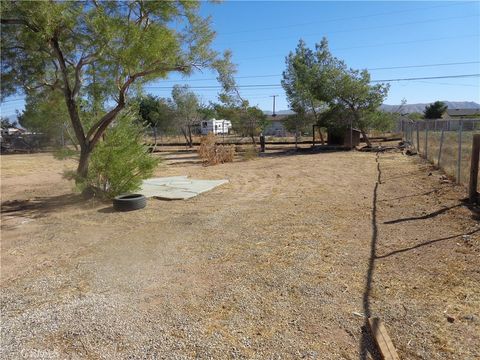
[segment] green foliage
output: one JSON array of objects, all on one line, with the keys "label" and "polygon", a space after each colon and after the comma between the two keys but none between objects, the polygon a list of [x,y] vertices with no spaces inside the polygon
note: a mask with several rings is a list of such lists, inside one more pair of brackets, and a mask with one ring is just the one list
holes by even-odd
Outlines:
[{"label": "green foliage", "polygon": [[[78,171],[81,176],[87,176],[89,156],[110,124],[117,118],[127,103],[127,98],[139,92],[144,84],[153,80],[165,78],[173,71],[188,76],[194,69],[222,67],[227,70],[229,62],[218,58],[218,53],[210,47],[215,34],[210,25],[210,18],[201,16],[199,1],[6,1],[2,3],[1,20],[1,71],[2,75],[1,98],[22,91],[29,96],[35,96],[47,89],[62,93],[64,105],[58,115],[66,109],[73,133],[82,151]],[[47,118],[43,132],[48,128],[56,131],[58,121]],[[39,119],[31,120],[40,129]]]},{"label": "green foliage", "polygon": [[9,118],[5,117],[0,117],[0,125],[2,129],[7,128],[15,127],[18,125],[16,121],[11,121]]},{"label": "green foliage", "polygon": [[18,120],[21,126],[31,131],[44,134],[49,140],[53,140],[59,142],[63,132],[64,137],[72,142],[77,143],[71,135],[73,131],[70,124],[70,120],[63,96],[61,92],[57,90],[55,91],[47,91],[32,93],[26,98],[25,108],[22,112],[17,114]]},{"label": "green foliage", "polygon": [[313,124],[317,123],[317,120],[313,114],[309,113],[297,113],[288,116],[284,121],[284,125],[286,130],[293,133],[297,131],[300,134],[311,133]]},{"label": "green foliage", "polygon": [[423,119],[423,114],[418,112],[415,112],[408,114],[408,117],[413,120],[418,120]]},{"label": "green foliage", "polygon": [[64,148],[57,148],[53,153],[54,158],[58,159],[59,160],[63,160],[76,157],[77,155],[78,157],[78,151],[72,150],[74,149]]},{"label": "green foliage", "polygon": [[444,103],[440,101],[437,101],[425,107],[424,114],[424,118],[427,119],[440,119],[447,109],[449,107]]},{"label": "green foliage", "polygon": [[153,127],[164,133],[166,133],[173,128],[174,124],[175,113],[172,102],[167,99],[155,97],[156,96],[148,95],[138,99],[139,116],[140,116],[142,121],[149,126]]},{"label": "green foliage", "polygon": [[[314,117],[318,125],[331,128],[335,126],[344,127],[346,123],[351,123],[363,131],[367,130],[372,123],[371,116],[382,103],[388,92],[389,86],[382,84],[370,85],[370,74],[365,70],[360,71],[348,68],[345,63],[332,55],[329,49],[327,39],[323,38],[320,44],[316,45],[315,51],[307,48],[304,42],[300,40],[295,52],[291,52],[286,59],[286,69],[283,74],[282,86],[284,87],[291,108],[299,115],[307,114]],[[301,115],[298,119],[305,119]]]},{"label": "green foliage", "polygon": [[112,127],[107,130],[104,141],[100,142],[91,155],[90,166],[90,170],[84,185],[94,189],[98,193],[110,198],[121,194],[138,190],[141,185],[142,180],[152,175],[158,163],[158,159],[153,157],[149,152],[147,147],[142,144],[142,128],[134,121],[131,113],[126,113],[118,118]]},{"label": "green foliage", "polygon": [[218,66],[219,75],[217,79],[222,84],[223,90],[219,97],[222,105],[215,105],[215,110],[221,117],[232,121],[232,126],[234,131],[242,135],[251,137],[253,143],[255,144],[255,136],[258,136],[261,131],[265,130],[268,124],[266,116],[258,107],[249,106],[249,102],[241,96],[237,85],[234,76],[236,69],[229,60],[231,55],[228,51],[225,55],[225,60],[223,66]]},{"label": "green foliage", "polygon": [[387,132],[392,131],[395,125],[396,118],[396,114],[386,112],[377,110],[370,112],[366,113],[364,117],[364,121],[367,127],[370,129],[376,130],[382,132]]}]

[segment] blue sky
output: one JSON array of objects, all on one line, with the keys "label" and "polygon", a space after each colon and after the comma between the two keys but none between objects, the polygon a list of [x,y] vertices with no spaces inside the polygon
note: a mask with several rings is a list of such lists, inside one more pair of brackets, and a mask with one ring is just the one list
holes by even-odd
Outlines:
[{"label": "blue sky", "polygon": [[[328,39],[333,54],[342,59],[352,68],[370,69],[373,80],[476,74],[480,73],[480,2],[428,2],[424,1],[408,2],[331,2],[317,1],[305,2],[283,1],[227,1],[219,4],[202,3],[202,14],[212,16],[213,27],[217,33],[213,48],[219,51],[231,49],[233,53],[233,60],[238,66],[238,85],[259,85],[241,89],[241,94],[253,104],[264,110],[272,110],[272,95],[277,95],[277,111],[289,108],[280,84],[281,74],[285,67],[285,56],[294,49],[301,37],[311,48],[325,35]],[[480,77],[392,82],[386,104],[398,104],[404,97],[409,103],[428,102],[439,100],[480,102]],[[206,71],[185,79],[174,74],[170,78],[150,85],[146,92],[165,97],[169,96],[174,83],[187,84],[194,87],[218,85],[212,72]],[[23,107],[23,101],[11,101],[2,105],[2,116],[11,115]],[[218,89],[194,89],[204,102],[216,101]],[[469,64],[383,69],[377,68],[440,64],[465,63]]]}]

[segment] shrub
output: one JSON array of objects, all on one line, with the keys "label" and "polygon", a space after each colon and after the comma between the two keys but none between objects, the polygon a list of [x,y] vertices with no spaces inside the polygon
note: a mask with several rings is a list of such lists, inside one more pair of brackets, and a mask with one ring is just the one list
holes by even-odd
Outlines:
[{"label": "shrub", "polygon": [[113,126],[107,130],[104,140],[96,146],[91,156],[88,175],[84,182],[84,189],[88,188],[92,189],[94,193],[111,198],[120,194],[132,192],[140,188],[142,180],[153,175],[154,170],[157,165],[159,160],[150,154],[147,147],[142,144],[142,127],[135,121],[131,112],[127,112],[119,117]]},{"label": "shrub", "polygon": [[198,152],[200,157],[206,165],[215,165],[219,163],[233,162],[235,153],[235,145],[218,145],[215,143],[216,139],[214,134],[211,133],[201,138],[200,145]]},{"label": "shrub", "polygon": [[258,151],[256,147],[252,144],[247,146],[246,147],[243,154],[243,159],[246,160],[251,160],[255,159],[258,155],[259,152]]}]

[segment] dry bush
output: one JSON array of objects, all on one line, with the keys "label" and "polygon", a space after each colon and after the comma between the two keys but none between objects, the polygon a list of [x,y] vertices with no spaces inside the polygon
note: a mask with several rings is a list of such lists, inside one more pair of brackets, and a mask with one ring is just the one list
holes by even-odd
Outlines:
[{"label": "dry bush", "polygon": [[200,157],[206,165],[215,165],[221,163],[229,162],[233,162],[235,153],[235,145],[219,145],[215,143],[216,139],[214,134],[211,133],[206,136],[201,138],[200,145],[198,152]]},{"label": "dry bush", "polygon": [[259,153],[256,147],[253,144],[246,147],[243,154],[243,159],[246,160],[251,160],[257,158]]}]

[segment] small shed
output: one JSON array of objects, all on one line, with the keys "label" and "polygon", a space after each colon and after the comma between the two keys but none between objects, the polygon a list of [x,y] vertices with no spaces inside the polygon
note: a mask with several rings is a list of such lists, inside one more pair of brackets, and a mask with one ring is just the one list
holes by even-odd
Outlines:
[{"label": "small shed", "polygon": [[[328,132],[327,141],[328,145],[344,146],[352,148],[360,144],[361,131],[359,129],[353,128],[351,132],[349,126],[348,128],[334,129],[330,128],[326,131]],[[352,142],[350,141],[352,138]]]}]

